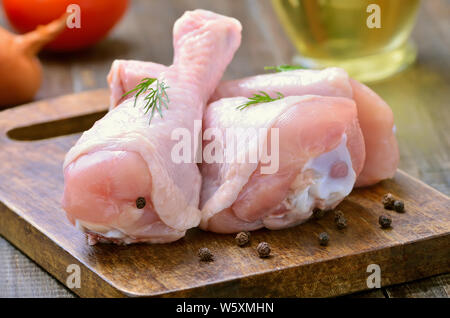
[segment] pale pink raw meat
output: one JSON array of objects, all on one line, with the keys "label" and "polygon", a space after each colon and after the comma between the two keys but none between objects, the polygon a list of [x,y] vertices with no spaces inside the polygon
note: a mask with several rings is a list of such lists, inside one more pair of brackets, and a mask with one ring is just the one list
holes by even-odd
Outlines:
[{"label": "pale pink raw meat", "polygon": [[297,70],[272,74],[262,75],[221,83],[213,95],[212,100],[216,100],[225,97],[242,96],[249,97],[261,90],[270,93],[273,97],[276,92],[280,92],[286,96],[310,94],[325,96],[339,96],[351,98],[356,102],[359,122],[364,136],[366,147],[366,161],[363,169],[356,182],[356,186],[366,186],[374,184],[384,179],[393,177],[398,166],[399,156],[398,146],[395,136],[393,114],[389,106],[374,92],[366,86],[348,77],[344,70],[337,68],[328,68],[321,71],[313,70]]},{"label": "pale pink raw meat", "polygon": [[[215,154],[224,154],[231,148],[228,134],[235,137],[237,151],[249,154],[251,150],[266,144],[269,149],[278,142],[279,148],[279,169],[268,173],[263,173],[261,161],[250,162],[250,154],[245,162],[239,161],[237,156],[232,161],[203,162],[201,166],[203,181],[201,199],[202,217],[201,228],[220,233],[230,233],[253,230],[263,227],[278,229],[296,225],[305,221],[310,217],[314,208],[327,209],[333,208],[350,193],[361,170],[365,159],[364,140],[358,123],[356,106],[353,100],[346,98],[305,95],[288,97],[273,102],[254,105],[242,110],[235,109],[247,100],[242,97],[221,99],[209,105],[204,116],[204,132],[218,128],[217,132],[204,141],[203,157],[208,159],[208,150]],[[279,138],[271,141],[271,131],[267,131],[252,148],[242,134],[226,128],[278,128]],[[221,139],[216,136],[228,136]],[[207,147],[211,144],[214,149]]]},{"label": "pale pink raw meat", "polygon": [[[183,236],[187,229],[197,226],[201,217],[198,207],[201,182],[201,176],[193,157],[190,163],[175,163],[171,157],[171,151],[176,142],[171,137],[173,129],[186,128],[195,138],[194,121],[202,119],[204,108],[240,43],[241,35],[241,25],[237,20],[202,10],[195,10],[184,14],[174,25],[174,65],[164,69],[157,77],[168,86],[167,93],[170,99],[167,109],[163,109],[163,118],[156,114],[149,125],[149,114],[144,114],[142,95],[138,100],[137,105],[133,108],[133,99],[128,99],[113,109],[90,129],[84,133],[73,148],[67,153],[64,164],[65,183],[63,205],[69,219],[83,230],[91,234],[92,244],[99,240],[120,243],[147,242],[161,243],[173,241]],[[146,199],[146,206],[138,210],[136,203],[138,196]],[[192,154],[196,153],[195,145]]]},{"label": "pale pink raw meat", "polygon": [[353,98],[357,104],[358,112],[358,117],[365,140],[366,150],[366,159],[363,170],[356,183],[356,187],[368,186],[376,183],[384,179],[392,178],[397,170],[399,159],[399,151],[397,141],[395,135],[395,129],[393,113],[391,109],[387,103],[371,89],[355,80],[349,79],[353,89]]},{"label": "pale pink raw meat", "polygon": [[[329,68],[322,70],[299,70],[270,74],[259,75],[220,83],[209,102],[225,97],[243,96],[248,97],[263,90],[274,97],[278,91],[287,96],[299,96],[309,94],[325,96],[346,97],[354,99],[357,106],[359,122],[364,136],[366,147],[366,160],[363,170],[357,179],[356,186],[366,186],[374,184],[384,179],[393,177],[397,168],[399,160],[399,154],[397,142],[395,136],[393,114],[391,109],[379,96],[366,86],[350,78],[344,70],[339,68]],[[108,79],[112,94],[119,97],[110,101],[113,108],[125,92],[132,89],[143,77],[144,71],[156,78],[164,66],[155,63],[120,60],[113,65]],[[118,69],[129,70],[128,72],[121,72],[123,80],[116,79],[110,74],[116,74]]]},{"label": "pale pink raw meat", "polygon": [[[236,80],[233,80],[221,83],[216,90],[210,100],[212,102],[225,97],[233,97],[238,96],[251,97],[252,95],[261,91],[267,92],[270,96],[275,96],[278,91],[287,96],[318,95],[322,96],[345,97],[352,98],[352,88],[349,82],[348,74],[341,68],[332,67],[321,70],[297,70],[285,72],[258,75]],[[154,67],[156,71],[156,65]]]},{"label": "pale pink raw meat", "polygon": [[[115,60],[112,64],[111,69],[107,77],[110,89],[110,104],[112,108],[120,104],[120,102],[124,99],[123,95],[127,92],[135,88],[138,83],[143,79],[147,77],[154,78],[158,78],[160,74],[168,67],[161,64],[149,62],[145,62],[133,60]],[[128,95],[127,98],[131,98],[134,95]]]},{"label": "pale pink raw meat", "polygon": [[[243,96],[248,97],[262,90],[273,96],[280,92],[287,96],[316,95],[342,97],[352,97],[352,90],[347,73],[343,69],[337,68],[328,68],[321,71],[315,70],[305,70],[270,74],[258,75],[242,79],[221,82],[208,102],[212,102],[224,97],[236,97]],[[111,107],[118,105],[123,98],[123,95],[134,88],[143,78],[147,76],[156,78],[167,67],[157,63],[131,60],[115,60],[107,77],[111,93]]]}]

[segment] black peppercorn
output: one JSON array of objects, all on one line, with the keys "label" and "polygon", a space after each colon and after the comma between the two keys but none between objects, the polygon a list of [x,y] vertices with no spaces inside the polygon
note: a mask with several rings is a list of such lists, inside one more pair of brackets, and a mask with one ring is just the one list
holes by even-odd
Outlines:
[{"label": "black peppercorn", "polygon": [[335,220],[336,225],[338,229],[343,229],[347,227],[347,222],[346,218],[342,216]]},{"label": "black peppercorn", "polygon": [[335,210],[334,213],[334,217],[335,223],[339,218],[343,218],[344,217],[344,213],[340,210]]},{"label": "black peppercorn", "polygon": [[250,232],[241,232],[236,235],[235,240],[237,244],[237,245],[242,246],[246,245],[250,240]]},{"label": "black peppercorn", "polygon": [[404,202],[400,200],[395,200],[393,206],[395,211],[401,213],[403,213],[405,211],[404,206]]},{"label": "black peppercorn", "polygon": [[313,217],[316,219],[320,219],[325,215],[326,211],[324,210],[318,209],[320,208],[315,208],[313,211]]},{"label": "black peppercorn", "polygon": [[392,220],[388,216],[382,215],[379,218],[379,223],[381,227],[386,229],[387,228],[391,227]]},{"label": "black peppercorn", "polygon": [[206,262],[212,261],[214,258],[212,252],[207,248],[200,248],[198,251],[198,255],[201,261]]},{"label": "black peppercorn", "polygon": [[324,246],[328,245],[329,240],[329,236],[327,232],[323,232],[319,234],[319,241],[320,245]]},{"label": "black peppercorn", "polygon": [[143,209],[145,207],[146,203],[146,201],[144,197],[138,197],[136,200],[136,207],[139,209]]},{"label": "black peppercorn", "polygon": [[260,258],[266,258],[270,256],[271,249],[270,248],[269,244],[266,242],[260,242],[257,247],[257,251],[259,255]]},{"label": "black peppercorn", "polygon": [[389,210],[393,210],[394,209],[394,205],[395,199],[391,193],[388,193],[383,196],[382,203],[385,209]]}]

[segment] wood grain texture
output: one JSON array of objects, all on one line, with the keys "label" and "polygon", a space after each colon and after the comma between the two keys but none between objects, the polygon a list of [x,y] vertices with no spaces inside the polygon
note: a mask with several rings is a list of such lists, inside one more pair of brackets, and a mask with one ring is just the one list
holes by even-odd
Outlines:
[{"label": "wood grain texture", "polygon": [[[269,296],[334,296],[366,289],[367,268],[368,264],[378,264],[382,270],[382,285],[389,285],[450,271],[450,199],[419,181],[399,171],[394,180],[388,180],[370,188],[356,189],[340,206],[348,218],[349,227],[343,231],[336,230],[331,213],[322,219],[282,231],[259,230],[253,233],[251,247],[241,249],[235,245],[233,236],[209,233],[196,229],[190,230],[185,238],[171,244],[153,245],[135,245],[123,247],[102,244],[94,246],[87,245],[85,236],[69,224],[60,205],[63,187],[61,167],[65,154],[78,138],[79,134],[65,135],[48,139],[24,141],[35,138],[33,130],[22,128],[30,134],[19,133],[21,141],[8,138],[9,131],[20,131],[20,127],[103,111],[108,103],[108,90],[97,90],[38,102],[8,110],[0,113],[0,163],[0,175],[5,177],[0,184],[0,233],[64,284],[68,275],[66,269],[69,264],[78,264],[82,269],[81,289],[73,290],[80,296]],[[390,192],[405,201],[407,213],[401,214],[384,210],[380,201],[385,192]],[[254,248],[259,241],[268,241],[274,253],[269,259],[258,259]],[[198,263],[197,250],[202,247],[209,247],[217,259],[211,263]],[[377,223],[380,214],[389,214],[393,219],[393,229],[382,230]],[[319,247],[317,235],[324,230],[331,235],[331,244],[327,247]],[[53,127],[61,130],[61,121]],[[70,125],[75,126],[78,121],[74,119]]]},{"label": "wood grain texture", "polygon": [[[60,55],[46,53],[40,55],[44,68],[44,80],[36,99],[46,98],[88,89],[106,87],[105,77],[114,58],[133,58],[168,63],[172,58],[171,42],[159,40],[170,35],[173,21],[185,10],[200,7],[213,10],[239,18],[244,23],[244,34],[243,43],[225,76],[227,79],[259,73],[264,65],[288,63],[295,51],[277,21],[268,1],[251,0],[247,1],[143,0],[132,0],[130,9],[124,19],[109,37],[92,49],[79,53]],[[383,82],[371,86],[394,108],[401,154],[400,168],[446,194],[450,194],[450,136],[448,132],[450,119],[448,104],[450,97],[450,61],[448,53],[450,42],[450,0],[445,0],[423,1],[413,37],[419,48],[418,62],[411,68]],[[3,244],[0,253],[0,268],[6,269],[8,285],[0,281],[2,296],[13,296],[38,295],[42,296],[63,295],[65,289],[37,266],[33,272],[37,279],[19,279],[15,272],[22,272],[34,264],[1,238]],[[431,289],[434,285],[447,291],[450,287],[448,279],[421,280]],[[409,297],[410,284],[395,285],[396,290],[404,288],[403,296]],[[8,26],[0,9],[0,26]],[[423,289],[422,296],[434,296]],[[365,294],[381,295],[379,290]],[[33,283],[38,280],[42,285]]]},{"label": "wood grain texture", "polygon": [[450,274],[445,274],[443,275],[437,276],[426,279],[419,280],[408,284],[397,285],[387,288],[387,296],[391,298],[450,298]]},{"label": "wood grain texture", "polygon": [[11,248],[6,240],[0,240],[0,256],[2,264],[9,265],[0,267],[0,298],[9,297],[73,297],[73,294],[50,276],[41,268],[27,257],[15,249]]}]

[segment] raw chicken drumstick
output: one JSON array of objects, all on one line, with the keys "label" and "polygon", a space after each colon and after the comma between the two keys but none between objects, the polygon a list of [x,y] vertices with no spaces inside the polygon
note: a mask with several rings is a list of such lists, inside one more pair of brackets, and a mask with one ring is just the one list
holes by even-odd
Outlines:
[{"label": "raw chicken drumstick", "polygon": [[174,61],[172,66],[166,68],[156,77],[169,87],[166,91],[169,98],[168,109],[163,109],[163,118],[156,114],[149,125],[149,114],[144,114],[143,96],[139,97],[135,108],[132,99],[128,99],[112,110],[89,130],[85,132],[66,156],[64,164],[65,183],[63,201],[63,206],[70,221],[87,233],[91,244],[101,241],[120,243],[146,242],[161,243],[174,241],[184,236],[186,230],[198,225],[201,216],[198,207],[201,182],[201,176],[194,160],[189,163],[175,163],[171,157],[171,151],[176,141],[171,138],[172,131],[177,128],[187,128],[195,139],[194,120],[202,120],[204,108],[240,43],[241,37],[241,25],[237,20],[202,10],[195,10],[184,14],[173,26]]},{"label": "raw chicken drumstick", "polygon": [[[366,159],[363,170],[357,179],[356,186],[366,186],[374,184],[384,179],[393,177],[398,166],[399,156],[398,147],[394,132],[394,123],[392,110],[379,96],[366,86],[350,78],[344,70],[339,68],[329,68],[322,70],[299,70],[270,74],[259,75],[220,83],[210,101],[214,101],[224,97],[231,97],[240,96],[249,97],[262,90],[274,97],[278,91],[287,96],[298,96],[309,94],[324,96],[347,97],[355,100],[357,108],[359,122],[365,139]],[[147,74],[151,74],[155,77],[164,69],[164,65],[148,62],[116,60],[112,66],[108,79],[112,94],[111,107],[117,105],[125,92],[132,88]]]},{"label": "raw chicken drumstick", "polygon": [[[341,202],[351,191],[364,163],[364,141],[358,122],[355,102],[349,98],[306,95],[286,97],[272,102],[253,105],[241,110],[236,108],[248,100],[242,97],[221,99],[209,105],[204,116],[205,141],[203,151],[205,161],[210,151],[215,155],[209,163],[203,162],[201,166],[203,181],[201,197],[202,219],[201,228],[220,233],[230,233],[255,230],[264,227],[271,229],[280,229],[296,225],[305,221],[311,216],[314,208],[331,209]],[[242,128],[258,129],[258,134],[242,134]],[[259,151],[257,160],[251,161],[251,152],[257,148],[266,150]],[[271,155],[264,158],[264,152]],[[219,160],[214,158],[231,158]],[[234,151],[234,156],[228,155]]]},{"label": "raw chicken drumstick", "polygon": [[384,179],[393,177],[398,166],[399,154],[395,132],[393,114],[391,109],[384,100],[369,88],[355,80],[349,78],[347,74],[343,69],[335,68],[329,68],[322,71],[310,70],[297,70],[272,74],[261,75],[222,83],[212,97],[212,101],[226,97],[242,96],[249,97],[261,90],[265,91],[271,95],[280,92],[286,96],[312,94],[326,96],[340,96],[352,98],[356,103],[359,121],[364,137],[366,149],[366,159],[363,169],[356,182],[356,186],[366,186],[374,184]]}]

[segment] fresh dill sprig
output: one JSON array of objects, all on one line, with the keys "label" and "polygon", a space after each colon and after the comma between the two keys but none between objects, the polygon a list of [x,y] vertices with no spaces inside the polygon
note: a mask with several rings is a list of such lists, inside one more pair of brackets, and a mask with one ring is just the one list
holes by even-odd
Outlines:
[{"label": "fresh dill sprig", "polygon": [[301,69],[305,69],[305,67],[293,65],[281,65],[277,66],[268,66],[264,67],[264,70],[273,70],[277,72],[282,72],[296,70]]},{"label": "fresh dill sprig", "polygon": [[[161,118],[163,118],[162,111],[163,107],[168,109],[169,98],[165,89],[169,88],[164,82],[154,78],[144,78],[135,88],[129,91],[121,96],[124,97],[135,92],[136,93],[133,106],[135,108],[138,97],[142,94],[147,93],[144,99],[145,103],[144,108],[146,114],[150,112],[150,116],[149,125],[156,111],[158,112]],[[156,87],[150,87],[156,80]]]},{"label": "fresh dill sprig", "polygon": [[270,97],[267,92],[261,91],[260,90],[259,94],[254,94],[252,97],[248,98],[247,102],[236,107],[236,109],[241,110],[242,110],[250,106],[255,104],[271,102],[285,97],[284,96],[281,92],[277,92],[277,97],[275,98]]}]

